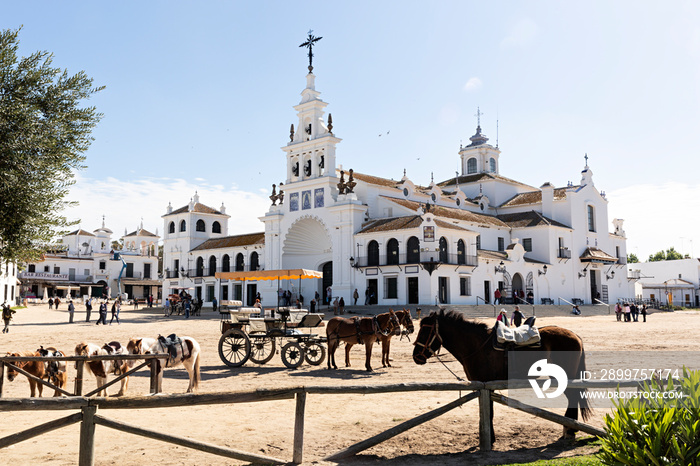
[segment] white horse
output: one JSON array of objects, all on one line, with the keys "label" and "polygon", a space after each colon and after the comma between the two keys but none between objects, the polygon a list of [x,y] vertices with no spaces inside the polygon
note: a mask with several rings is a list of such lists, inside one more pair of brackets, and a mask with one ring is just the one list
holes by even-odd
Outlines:
[{"label": "white horse", "polygon": [[[128,371],[128,365],[126,361],[106,360],[100,360],[98,361],[88,361],[85,365],[86,370],[95,376],[98,388],[106,383],[108,374],[120,375]],[[77,345],[75,349],[76,356],[96,356],[122,354],[128,354],[126,348],[122,347],[118,342],[112,342],[101,347],[97,344],[82,342]],[[121,379],[121,385],[120,390],[116,396],[123,396],[126,392],[128,385],[128,377]],[[107,389],[102,389],[97,392],[97,396],[108,396]]]},{"label": "white horse", "polygon": [[167,359],[159,359],[153,362],[157,365],[158,386],[162,386],[163,368],[163,360],[165,363],[165,367],[177,367],[183,364],[189,375],[189,385],[187,391],[189,393],[197,389],[200,381],[200,359],[201,349],[199,343],[191,337],[180,337],[180,342],[175,344],[174,358],[171,356],[167,348],[159,339],[149,338],[132,338],[126,346],[130,354],[163,354],[168,356]]}]

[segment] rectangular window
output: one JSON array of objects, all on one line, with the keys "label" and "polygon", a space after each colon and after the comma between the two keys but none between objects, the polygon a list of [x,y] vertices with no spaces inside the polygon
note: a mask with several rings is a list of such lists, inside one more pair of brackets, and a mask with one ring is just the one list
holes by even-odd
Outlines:
[{"label": "rectangular window", "polygon": [[101,270],[105,270],[106,268],[106,262],[104,261],[100,261],[99,264],[99,269]]},{"label": "rectangular window", "polygon": [[476,240],[476,249],[479,250],[481,249],[481,235],[477,235]]},{"label": "rectangular window", "polygon": [[460,277],[460,295],[463,296],[471,296],[471,277]]},{"label": "rectangular window", "polygon": [[221,299],[222,301],[226,301],[229,299],[228,294],[229,289],[228,285],[222,285],[221,290]]},{"label": "rectangular window", "polygon": [[126,266],[125,276],[128,277],[134,277],[134,264],[132,263],[127,263]]},{"label": "rectangular window", "polygon": [[54,272],[52,273],[56,274],[60,274],[60,267],[58,266],[54,266]]},{"label": "rectangular window", "polygon": [[498,251],[505,251],[505,241],[503,237],[498,237]]},{"label": "rectangular window", "polygon": [[28,267],[28,272],[32,272],[31,273],[35,272],[35,264],[29,264]]},{"label": "rectangular window", "polygon": [[620,247],[618,246],[616,246],[616,256],[619,260],[620,256]]},{"label": "rectangular window", "polygon": [[44,272],[47,273],[50,271],[50,267],[47,265],[48,266],[44,266]]},{"label": "rectangular window", "polygon": [[150,279],[151,277],[151,264],[149,263],[145,263],[144,266],[144,279]]},{"label": "rectangular window", "polygon": [[85,276],[89,276],[90,274],[90,269],[84,269],[84,274]]},{"label": "rectangular window", "polygon": [[527,252],[531,252],[532,250],[532,239],[530,238],[524,238],[523,241],[523,246],[525,251]]},{"label": "rectangular window", "polygon": [[242,285],[240,284],[234,284],[233,287],[233,299],[235,300],[242,301]]},{"label": "rectangular window", "polygon": [[385,299],[397,299],[398,295],[397,290],[397,277],[385,277]]},{"label": "rectangular window", "polygon": [[587,206],[588,220],[588,231],[592,232],[596,232],[595,226],[595,222],[594,207],[590,205]]}]

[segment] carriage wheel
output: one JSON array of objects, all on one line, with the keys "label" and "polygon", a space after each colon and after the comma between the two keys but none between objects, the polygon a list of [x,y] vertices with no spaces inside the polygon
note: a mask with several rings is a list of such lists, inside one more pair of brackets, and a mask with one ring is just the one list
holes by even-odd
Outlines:
[{"label": "carriage wheel", "polygon": [[247,335],[241,329],[230,329],[222,335],[219,341],[219,354],[222,361],[230,367],[240,367],[248,360],[251,354],[251,344]]},{"label": "carriage wheel", "polygon": [[251,349],[250,360],[257,364],[264,364],[270,361],[275,354],[276,346],[275,339],[262,336],[250,335],[251,343]]},{"label": "carriage wheel", "polygon": [[320,365],[324,361],[326,354],[326,349],[322,344],[313,342],[306,345],[305,350],[305,359],[308,364],[313,365]]},{"label": "carriage wheel", "polygon": [[301,345],[295,342],[290,342],[283,346],[281,353],[281,357],[282,361],[286,367],[292,369],[296,368],[300,366],[304,360],[304,350]]}]

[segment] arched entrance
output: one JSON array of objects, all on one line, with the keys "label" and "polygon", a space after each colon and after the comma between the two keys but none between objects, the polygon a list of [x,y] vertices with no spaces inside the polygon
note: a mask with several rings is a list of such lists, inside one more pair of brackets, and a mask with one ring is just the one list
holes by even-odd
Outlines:
[{"label": "arched entrance", "polygon": [[[513,298],[513,296],[516,292],[519,296],[524,297],[524,290],[525,288],[524,283],[524,279],[520,273],[515,273],[512,278],[512,295],[507,298]],[[513,304],[521,304],[523,302],[517,299],[513,299]]]},{"label": "arched entrance", "polygon": [[318,291],[320,297],[320,304],[325,302],[325,291],[328,286],[333,287],[332,264],[332,241],[325,224],[319,219],[315,217],[305,217],[297,220],[287,231],[282,245],[281,268],[286,269],[302,268],[323,271],[323,280],[303,280],[299,282],[280,284],[283,289],[289,289],[294,294],[302,294],[307,304]]},{"label": "arched entrance", "polygon": [[333,287],[332,286],[333,282],[333,262],[326,262],[322,267],[323,277],[321,281],[321,291],[320,293],[322,297],[323,303],[330,305],[327,301],[326,291],[329,286]]}]

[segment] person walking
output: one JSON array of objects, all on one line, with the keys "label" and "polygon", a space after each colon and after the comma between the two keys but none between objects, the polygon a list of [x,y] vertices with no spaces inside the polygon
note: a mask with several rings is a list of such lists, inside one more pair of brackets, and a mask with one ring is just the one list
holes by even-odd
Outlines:
[{"label": "person walking", "polygon": [[343,315],[345,312],[345,302],[343,297],[340,297],[339,304],[339,310],[341,315]]},{"label": "person walking", "polygon": [[106,326],[107,306],[107,301],[104,301],[100,303],[99,310],[99,316],[96,325],[98,325],[101,323]]},{"label": "person walking", "polygon": [[8,306],[6,302],[2,304],[2,318],[4,322],[5,326],[4,325],[3,333],[9,333],[9,326],[13,317],[12,315],[17,312],[13,310],[12,310],[9,305]]},{"label": "person walking", "polygon": [[620,302],[616,303],[615,308],[616,319],[619,323],[621,320],[622,312],[622,308]]},{"label": "person walking", "polygon": [[70,300],[68,305],[69,319],[69,323],[73,323],[74,319],[74,316],[75,308],[72,300]]},{"label": "person walking", "polygon": [[48,302],[49,308],[50,311],[51,309],[52,311],[54,302],[53,298],[49,298]]},{"label": "person walking", "polygon": [[519,327],[524,319],[524,315],[523,314],[520,310],[519,306],[516,305],[511,318],[510,323],[516,327]]},{"label": "person walking", "polygon": [[169,297],[166,297],[164,307],[164,316],[167,317],[170,315],[171,302],[170,301]]},{"label": "person walking", "polygon": [[357,288],[354,290],[353,297],[354,301],[353,305],[355,306],[357,305],[357,301],[359,297],[359,294]]},{"label": "person walking", "polygon": [[326,297],[328,306],[330,306],[332,301],[332,287],[329,285],[326,289]]},{"label": "person walking", "polygon": [[218,308],[218,302],[215,296],[214,298],[213,296],[212,301],[212,308],[213,312],[217,312]]},{"label": "person walking", "polygon": [[646,304],[643,304],[642,306],[641,313],[643,317],[643,322],[646,322],[647,310]]},{"label": "person walking", "polygon": [[148,298],[148,307],[150,308],[154,307],[153,306],[154,299],[152,294],[150,294]]},{"label": "person walking", "polygon": [[369,287],[367,287],[365,293],[365,301],[364,305],[366,306],[369,305],[370,296],[370,292]]},{"label": "person walking", "polygon": [[338,298],[337,296],[333,302],[334,315],[338,315],[339,303]]},{"label": "person walking", "polygon": [[110,326],[116,317],[116,319],[118,324],[120,324],[119,318],[119,314],[121,305],[120,297],[113,304],[111,310],[112,316],[109,324]]},{"label": "person walking", "polygon": [[56,310],[58,310],[60,302],[60,300],[57,296],[54,300],[54,305]]},{"label": "person walking", "polygon": [[185,318],[187,318],[187,320],[190,316],[191,305],[191,301],[188,296],[188,298],[186,298],[184,304],[185,314]]},{"label": "person walking", "polygon": [[86,322],[90,322],[90,318],[92,309],[92,298],[90,297],[86,300],[85,304],[86,310]]},{"label": "person walking", "polygon": [[501,294],[500,289],[497,288],[494,293],[494,303],[497,305],[501,304]]}]

